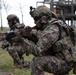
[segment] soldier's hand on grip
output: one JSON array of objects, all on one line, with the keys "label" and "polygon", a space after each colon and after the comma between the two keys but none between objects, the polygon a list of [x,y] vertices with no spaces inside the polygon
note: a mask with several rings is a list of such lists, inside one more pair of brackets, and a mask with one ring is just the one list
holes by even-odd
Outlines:
[{"label": "soldier's hand on grip", "polygon": [[21,35],[17,33],[15,33],[16,36],[12,38],[11,39],[12,42],[15,43],[22,43],[23,41],[23,39]]}]

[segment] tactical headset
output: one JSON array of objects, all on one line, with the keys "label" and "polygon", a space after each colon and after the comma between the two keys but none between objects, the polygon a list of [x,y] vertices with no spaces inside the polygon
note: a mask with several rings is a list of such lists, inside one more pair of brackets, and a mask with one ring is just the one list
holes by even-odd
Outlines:
[{"label": "tactical headset", "polygon": [[17,23],[20,23],[19,18],[15,17],[14,17],[10,20],[8,20],[8,22],[12,22],[12,26],[13,25]]}]

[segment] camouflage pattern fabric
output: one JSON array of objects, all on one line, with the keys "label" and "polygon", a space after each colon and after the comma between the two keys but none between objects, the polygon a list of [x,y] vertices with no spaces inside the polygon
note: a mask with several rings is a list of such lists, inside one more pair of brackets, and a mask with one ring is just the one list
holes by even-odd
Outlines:
[{"label": "camouflage pattern fabric", "polygon": [[[51,72],[49,73],[54,73],[56,75],[64,75],[68,73],[73,67],[72,58],[70,52],[67,50],[59,51],[56,53],[55,52],[56,50],[57,52],[57,48],[55,48],[58,47],[58,49],[61,49],[62,50],[60,43],[56,45],[58,46],[52,48],[54,49],[53,50],[55,49],[55,51],[53,51],[55,53],[53,54],[51,49],[50,46],[51,48],[58,39],[59,35],[59,30],[57,26],[55,25],[50,25],[45,29],[44,30],[42,33],[40,38],[39,39],[39,40],[36,45],[35,44],[33,51],[32,49],[32,54],[34,54],[36,56],[41,56],[39,57],[35,57],[33,61],[32,67],[32,71],[31,75],[44,75],[43,72],[44,71]],[[68,46],[69,44],[70,42],[68,44],[68,42],[70,39],[68,41],[65,39],[67,41],[63,41],[62,42],[62,45],[67,45],[67,47],[64,48],[64,49],[68,48],[67,49],[71,46]],[[62,37],[65,37],[66,36],[65,31],[61,32],[65,35],[63,36],[62,34]],[[49,50],[50,47],[50,51],[51,55],[49,57],[49,54],[47,50]],[[46,56],[46,51],[48,53]],[[58,55],[62,55],[62,59],[61,56]],[[64,44],[63,43],[64,42],[65,43],[65,44]],[[43,55],[44,53],[44,57]],[[67,62],[68,60],[69,62]],[[70,67],[69,65],[70,63]],[[65,54],[64,52],[65,51]],[[61,54],[58,54],[59,53]],[[52,55],[54,56],[51,56]],[[67,58],[67,61],[66,60]],[[69,60],[70,58],[70,61]],[[34,65],[35,64],[37,65]]]},{"label": "camouflage pattern fabric", "polygon": [[[22,42],[23,46],[22,44],[23,51],[24,49],[26,53],[29,53],[34,55],[35,56],[32,61],[31,66],[31,75],[44,75],[44,71],[51,73],[53,73],[55,75],[68,75],[69,71],[71,71],[74,66],[74,65],[73,61],[74,63],[73,56],[72,57],[73,53],[74,55],[73,50],[74,47],[70,38],[70,37],[62,26],[60,27],[62,27],[61,31],[61,35],[60,32],[59,27],[57,23],[50,23],[52,20],[48,22],[49,19],[52,19],[51,15],[51,11],[45,6],[39,6],[38,8],[34,10],[33,14],[33,18],[34,18],[36,24],[40,24],[39,25],[35,25],[39,28],[41,27],[42,31],[38,30],[34,30],[37,32],[34,32],[34,33],[37,37],[38,39],[37,43],[33,44],[35,43],[31,44],[29,40],[24,39],[23,44]],[[41,12],[44,15],[40,15]],[[49,15],[47,14],[48,12],[49,14]],[[32,34],[33,32],[33,31],[31,32]],[[46,18],[43,18],[44,17]],[[40,19],[42,20],[39,20]],[[49,23],[46,23],[47,22]]]},{"label": "camouflage pattern fabric", "polygon": [[24,61],[23,55],[25,52],[22,47],[21,44],[13,44],[13,45],[8,47],[7,50],[13,59],[14,65],[16,68],[20,65],[23,67],[29,67],[30,66],[30,62],[26,61]]},{"label": "camouflage pattern fabric", "polygon": [[[31,75],[44,75],[44,71],[52,73],[54,73],[54,75],[67,75],[71,69],[72,69],[74,65],[73,63],[72,50],[71,48],[73,47],[72,42],[71,43],[70,38],[67,37],[69,37],[64,29],[62,29],[61,39],[59,40],[59,36],[60,36],[59,33],[59,29],[57,25],[55,24],[50,25],[50,24],[42,31],[43,32],[39,34],[39,38],[37,44],[32,46],[30,45],[28,45],[32,47],[29,47],[29,49],[30,53],[34,55],[35,56],[32,61],[31,65],[32,71],[31,70]],[[57,43],[58,41],[60,42],[58,43]],[[63,46],[63,50],[62,48]],[[61,43],[60,41],[61,40]]]},{"label": "camouflage pattern fabric", "polygon": [[[76,54],[74,54],[75,49],[68,33],[67,32],[67,27],[65,27],[63,23],[59,23],[59,24],[56,22],[54,21],[56,20],[57,22],[57,19],[54,14],[51,13],[51,10],[47,7],[43,5],[44,6],[39,6],[36,8],[34,10],[32,14],[33,20],[34,18],[35,23],[38,28],[38,30],[34,33],[37,35],[38,39],[37,43],[32,45],[32,43],[31,45],[28,39],[28,43],[30,44],[28,44],[26,48],[27,48],[27,52],[28,52],[34,55],[35,56],[32,61],[31,66],[31,75],[44,75],[44,71],[46,72],[53,73],[55,75],[68,75],[70,70],[72,70],[72,69],[74,66],[74,61],[75,61],[73,57],[74,56],[76,56]],[[56,19],[54,20],[52,22],[52,18],[54,18]],[[40,34],[39,30],[42,29],[41,33]],[[26,41],[24,41],[25,43],[26,45],[27,44]],[[25,48],[25,44],[24,46],[23,48]],[[53,17],[52,15],[53,15],[55,16]],[[60,24],[61,26],[61,27],[59,26]],[[62,28],[61,30],[59,29]],[[39,36],[38,34],[39,31]]]},{"label": "camouflage pattern fabric", "polygon": [[[18,35],[16,34],[15,35],[17,35],[17,36],[13,37],[13,38],[11,38],[11,40],[10,40],[10,46],[7,48],[7,50],[13,59],[14,62],[14,66],[18,66],[18,65],[23,67],[23,66],[29,66],[30,64],[27,61],[24,62],[24,58],[22,57],[24,53],[25,54],[25,51],[23,50],[23,48],[22,48],[22,40],[20,40],[20,38],[21,36]],[[13,30],[14,32],[18,33],[18,34],[22,32],[19,31],[24,30],[25,25],[23,23],[21,24],[18,17],[15,14],[11,14],[7,16],[7,21],[8,21],[8,24],[10,28],[10,30]],[[17,38],[17,36],[19,37]],[[19,38],[19,39],[18,39]]]},{"label": "camouflage pattern fabric", "polygon": [[[9,44],[11,45],[7,48],[8,53],[10,54],[13,59],[14,65],[17,69],[19,67],[17,66],[24,67],[30,67],[30,62],[26,61],[24,61],[23,54],[25,54],[25,50],[23,50],[21,41],[23,40],[20,40],[20,37],[22,37],[18,35],[15,37],[11,38],[11,40]],[[18,32],[19,32],[19,29],[14,28],[16,29],[13,31]],[[17,38],[17,36],[18,36],[18,37]],[[18,38],[19,38],[19,39],[18,40]]]},{"label": "camouflage pattern fabric", "polygon": [[72,69],[73,63],[67,63],[63,60],[56,58],[58,57],[52,56],[44,56],[40,57],[35,57],[32,62],[32,67],[31,65],[32,70],[31,75],[44,75],[44,71],[51,73],[53,73],[55,75],[65,75]]},{"label": "camouflage pattern fabric", "polygon": [[23,52],[21,55],[20,52],[22,51],[22,47],[19,45],[14,46],[13,44],[13,46],[9,46],[7,50],[12,57],[15,63],[14,64],[14,65],[18,64],[21,65],[22,64],[21,60],[23,58],[19,56],[22,56]]}]

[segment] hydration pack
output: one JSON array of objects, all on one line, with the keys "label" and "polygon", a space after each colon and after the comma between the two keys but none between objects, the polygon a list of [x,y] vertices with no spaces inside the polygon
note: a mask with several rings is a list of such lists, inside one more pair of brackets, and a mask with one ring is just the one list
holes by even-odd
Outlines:
[{"label": "hydration pack", "polygon": [[[59,34],[60,32],[59,40],[61,37],[62,28],[65,29],[66,32],[70,37],[72,41],[74,46],[76,45],[76,27],[74,26],[70,26],[66,25],[63,21],[59,20],[53,20],[49,23],[54,24],[56,23],[59,28]],[[65,24],[65,25],[64,26],[64,24]]]}]

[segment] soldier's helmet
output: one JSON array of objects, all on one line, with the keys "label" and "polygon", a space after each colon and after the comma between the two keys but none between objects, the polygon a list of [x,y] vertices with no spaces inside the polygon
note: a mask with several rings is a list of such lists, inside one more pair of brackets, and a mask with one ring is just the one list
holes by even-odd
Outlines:
[{"label": "soldier's helmet", "polygon": [[[10,27],[11,27],[18,22],[19,23],[20,22],[18,17],[14,14],[11,14],[7,16],[7,20],[8,22]],[[11,23],[10,24],[10,22],[11,22]]]},{"label": "soldier's helmet", "polygon": [[[37,9],[36,7],[33,13],[33,16],[34,20],[38,19],[39,18],[39,16],[45,15],[50,17],[51,19],[52,16],[56,18],[57,18],[56,14],[52,11],[51,12],[50,8],[47,7],[43,5],[42,6],[38,6]],[[35,19],[35,17],[36,17],[36,18]],[[37,18],[37,17],[38,17],[38,18]]]}]

